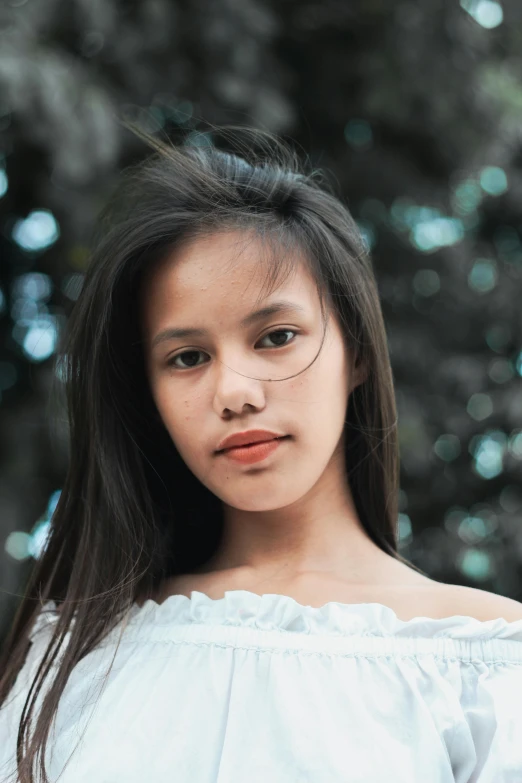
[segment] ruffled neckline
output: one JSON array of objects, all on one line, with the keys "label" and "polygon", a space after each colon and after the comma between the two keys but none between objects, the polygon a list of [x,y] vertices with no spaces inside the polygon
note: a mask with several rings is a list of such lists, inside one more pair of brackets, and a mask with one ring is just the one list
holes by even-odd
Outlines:
[{"label": "ruffled neckline", "polygon": [[424,637],[429,638],[446,637],[450,638],[507,639],[522,642],[522,620],[510,621],[500,618],[484,621],[466,615],[455,615],[443,618],[420,616],[405,620],[400,619],[392,608],[378,602],[356,603],[328,602],[320,607],[301,604],[290,596],[272,593],[260,595],[247,590],[226,590],[223,597],[215,599],[202,592],[193,590],[189,596],[177,594],[169,596],[160,604],[149,598],[140,607],[136,602],[132,607],[129,618],[129,625],[138,624],[142,627],[171,625],[198,624],[240,626],[269,630],[314,634]]},{"label": "ruffled neckline", "polygon": [[[125,626],[134,632],[145,633],[153,627],[189,625],[229,626],[314,635],[337,635],[466,639],[522,641],[522,620],[510,621],[500,618],[483,621],[464,615],[454,615],[443,618],[420,616],[405,620],[400,619],[392,608],[380,603],[344,603],[332,601],[318,607],[301,604],[290,596],[279,594],[259,594],[246,590],[226,590],[224,596],[216,599],[196,590],[191,591],[190,596],[175,594],[169,596],[160,604],[150,598],[140,606],[135,602],[129,611]],[[36,620],[30,636],[57,619],[56,603],[48,601]]]}]

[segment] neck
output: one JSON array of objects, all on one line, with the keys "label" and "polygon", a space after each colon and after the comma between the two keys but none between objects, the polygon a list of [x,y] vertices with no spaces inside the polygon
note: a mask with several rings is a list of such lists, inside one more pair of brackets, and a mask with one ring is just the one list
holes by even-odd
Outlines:
[{"label": "neck", "polygon": [[324,475],[306,496],[287,507],[265,511],[247,511],[224,505],[224,531],[219,549],[209,562],[205,564],[203,572],[245,569],[260,574],[281,576],[290,578],[308,573],[322,573],[365,582],[370,572],[381,567],[385,560],[394,560],[372,540],[358,517],[349,485],[346,479],[332,471],[329,475]]}]

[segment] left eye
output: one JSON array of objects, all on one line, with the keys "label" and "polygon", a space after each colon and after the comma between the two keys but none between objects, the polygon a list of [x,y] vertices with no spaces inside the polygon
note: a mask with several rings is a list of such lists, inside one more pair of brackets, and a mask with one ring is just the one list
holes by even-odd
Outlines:
[{"label": "left eye", "polygon": [[262,338],[262,341],[269,337],[272,339],[273,334],[274,335],[278,336],[276,340],[276,346],[267,346],[270,347],[281,347],[289,343],[292,338],[286,341],[280,341],[279,336],[289,335],[295,335],[296,333],[292,330],[276,330],[269,333]]}]

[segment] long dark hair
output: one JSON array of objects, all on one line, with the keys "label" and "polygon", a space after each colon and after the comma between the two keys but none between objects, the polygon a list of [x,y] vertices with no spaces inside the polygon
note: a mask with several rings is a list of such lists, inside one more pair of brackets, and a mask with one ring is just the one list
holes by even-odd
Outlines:
[{"label": "long dark hair", "polygon": [[[327,297],[337,314],[355,363],[363,361],[368,369],[367,379],[352,392],[347,409],[345,446],[346,470],[359,519],[372,540],[385,552],[406,563],[397,551],[399,468],[396,406],[384,323],[370,256],[353,217],[328,187],[321,172],[306,170],[295,150],[270,135],[245,130],[221,129],[218,142],[203,134],[197,143],[166,143],[139,133],[154,149],[145,160],[125,171],[99,219],[92,254],[81,293],[71,313],[56,366],[65,388],[70,434],[70,464],[42,556],[36,561],[1,655],[0,705],[4,703],[29,650],[29,633],[44,602],[55,601],[58,615],[53,634],[25,703],[18,731],[18,771],[21,783],[33,783],[33,764],[36,759],[46,782],[44,758],[51,723],[70,672],[120,620],[138,599],[147,599],[168,576],[191,572],[209,560],[219,545],[223,522],[221,501],[196,479],[180,457],[157,412],[147,383],[138,311],[140,282],[152,264],[195,235],[228,227],[253,229],[270,241],[287,242],[301,249],[309,262],[322,300]],[[291,254],[268,253],[268,285],[276,285]],[[30,741],[28,729],[39,689],[47,678],[51,679]],[[52,679],[48,674],[67,634],[67,644]]]}]

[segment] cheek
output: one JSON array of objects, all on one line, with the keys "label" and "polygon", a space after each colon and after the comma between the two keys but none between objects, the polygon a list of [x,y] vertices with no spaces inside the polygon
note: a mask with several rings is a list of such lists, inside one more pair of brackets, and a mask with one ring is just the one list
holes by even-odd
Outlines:
[{"label": "cheek", "polygon": [[198,398],[195,396],[183,396],[169,388],[169,384],[159,384],[154,391],[154,399],[160,415],[168,431],[173,438],[183,438],[184,434],[189,435],[197,425],[198,418],[201,421],[201,412],[198,408]]},{"label": "cheek", "polygon": [[332,405],[336,406],[347,398],[348,390],[348,383],[346,362],[343,355],[337,353],[325,357],[326,361],[317,363],[304,373],[288,382],[284,396],[299,403],[299,410],[317,410],[330,409]]},{"label": "cheek", "polygon": [[321,436],[337,436],[339,428],[343,428],[348,398],[348,382],[346,362],[342,353],[337,352],[326,357],[327,361],[317,365],[313,372],[309,371],[291,381],[281,396],[292,401],[291,408],[293,413],[304,426],[304,438],[309,434],[314,440]]}]

